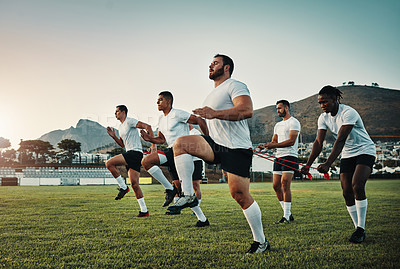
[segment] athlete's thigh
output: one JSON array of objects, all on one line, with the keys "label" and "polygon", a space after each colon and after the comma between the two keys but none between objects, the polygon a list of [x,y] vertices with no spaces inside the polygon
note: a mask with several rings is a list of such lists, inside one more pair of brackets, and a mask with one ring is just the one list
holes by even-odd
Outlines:
[{"label": "athlete's thigh", "polygon": [[279,186],[281,185],[281,181],[282,175],[278,174],[273,174],[273,186]]},{"label": "athlete's thigh", "polygon": [[358,164],[355,169],[352,179],[353,182],[363,182],[365,183],[372,172],[370,167],[366,165],[362,164]]},{"label": "athlete's thigh", "polygon": [[231,192],[239,192],[244,194],[249,193],[250,178],[248,178],[233,174],[228,172],[228,185],[230,189]]},{"label": "athlete's thigh", "polygon": [[126,167],[127,163],[123,155],[122,154],[118,154],[120,155],[117,155],[109,159],[107,162],[112,165],[116,166],[121,165],[125,165]]},{"label": "athlete's thigh", "polygon": [[343,190],[352,190],[352,183],[353,173],[340,173],[340,176],[341,186]]},{"label": "athlete's thigh", "polygon": [[148,163],[149,165],[149,163],[160,166],[160,161],[157,151],[156,151],[149,154],[143,158],[142,162]]},{"label": "athlete's thigh", "polygon": [[214,161],[214,153],[211,147],[207,141],[200,135],[191,135],[187,136],[181,137],[175,142],[178,142],[180,147],[181,147],[189,154],[200,158],[204,160],[205,161],[210,162]]},{"label": "athlete's thigh", "polygon": [[282,172],[282,176],[281,181],[283,182],[285,181],[291,183],[294,173],[292,171],[288,172],[284,172],[286,171]]}]

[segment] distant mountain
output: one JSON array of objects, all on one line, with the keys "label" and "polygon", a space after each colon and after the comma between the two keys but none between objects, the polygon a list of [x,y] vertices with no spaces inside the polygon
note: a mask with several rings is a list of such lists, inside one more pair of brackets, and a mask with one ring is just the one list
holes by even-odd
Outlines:
[{"label": "distant mountain", "polygon": [[47,141],[51,144],[56,148],[59,142],[64,139],[72,139],[76,141],[81,143],[81,148],[82,152],[86,152],[115,142],[107,133],[106,128],[98,123],[90,120],[84,119],[80,119],[75,128],[71,126],[69,129],[63,130],[58,130],[52,131],[43,135],[39,138],[40,140]]},{"label": "distant mountain", "polygon": [[[400,90],[395,90],[369,86],[353,85],[355,86],[342,86],[338,87],[343,93],[342,103],[350,106],[357,110],[361,117],[368,132],[373,140],[379,140],[384,141],[391,140],[400,141]],[[310,142],[314,141],[317,131],[317,120],[322,111],[317,102],[318,93],[305,99],[291,103],[291,114],[299,120],[301,124],[301,133],[303,142]],[[270,141],[272,137],[274,125],[282,119],[277,116],[275,105],[271,105],[254,111],[253,117],[249,121],[252,142],[257,143]],[[328,138],[332,141],[330,134]],[[289,95],[286,99],[290,99]]]}]

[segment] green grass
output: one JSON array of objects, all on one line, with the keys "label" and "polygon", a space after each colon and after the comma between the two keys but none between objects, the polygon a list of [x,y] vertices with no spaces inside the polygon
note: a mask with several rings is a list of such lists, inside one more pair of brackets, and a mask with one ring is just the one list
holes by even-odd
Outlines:
[{"label": "green grass", "polygon": [[139,208],[132,192],[125,198],[119,201],[113,199],[117,192],[115,186],[0,187],[0,268],[366,268],[400,268],[399,242],[400,204],[400,180],[369,180],[367,184],[368,209],[366,229],[368,237],[363,244],[350,244],[347,239],[355,229],[345,207],[339,181],[297,182],[292,184],[292,211],[296,221],[287,225],[272,224],[282,216],[282,211],[273,191],[271,183],[251,183],[251,193],[261,207],[264,231],[272,247],[270,252],[251,256],[243,255],[252,242],[252,235],[241,209],[230,196],[227,184],[202,185],[202,209],[212,225],[202,228],[193,227],[197,220],[186,208],[179,216],[167,216],[161,206],[164,197],[162,185],[146,185],[142,187],[150,214],[150,218],[136,218]]}]

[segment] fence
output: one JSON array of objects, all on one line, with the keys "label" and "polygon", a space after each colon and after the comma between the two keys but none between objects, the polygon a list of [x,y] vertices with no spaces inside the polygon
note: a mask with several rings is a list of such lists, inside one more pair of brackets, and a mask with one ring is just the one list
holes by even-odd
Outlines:
[{"label": "fence", "polygon": [[27,167],[21,170],[23,172],[16,172],[15,169],[8,167],[1,167],[0,170],[1,185],[6,185],[3,183],[7,182],[8,186],[11,178],[17,179],[17,184],[12,185],[29,186],[52,185],[97,185],[116,184],[115,180],[109,171],[103,167],[95,168],[97,167],[57,167],[59,168],[51,167]]}]

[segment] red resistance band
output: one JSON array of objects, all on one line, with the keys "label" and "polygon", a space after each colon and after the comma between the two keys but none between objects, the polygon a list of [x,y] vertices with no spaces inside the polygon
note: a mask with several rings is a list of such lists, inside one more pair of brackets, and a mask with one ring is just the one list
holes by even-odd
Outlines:
[{"label": "red resistance band", "polygon": [[[285,161],[286,162],[288,162],[300,165],[306,167],[310,168],[317,169],[317,168],[310,166],[305,165],[295,162],[287,160],[267,154],[267,153],[258,152],[254,150],[253,149],[254,154],[259,157],[266,159],[284,166],[288,167],[301,173],[300,170],[296,169],[293,168],[289,166],[279,162],[273,159],[268,158],[268,157],[262,156],[263,155],[269,156],[269,157]],[[329,180],[329,175],[328,173],[324,173],[324,178],[325,176],[326,180]],[[312,177],[310,173],[309,174],[308,172],[307,176],[312,182]]]}]

